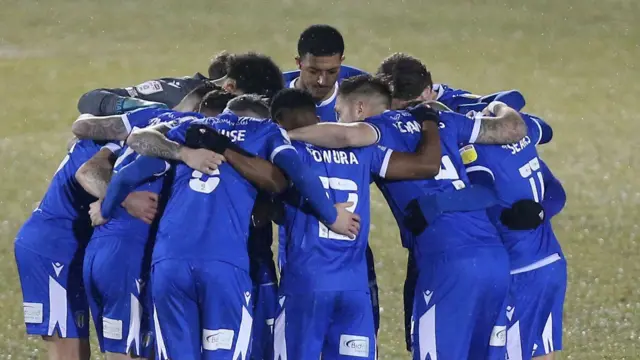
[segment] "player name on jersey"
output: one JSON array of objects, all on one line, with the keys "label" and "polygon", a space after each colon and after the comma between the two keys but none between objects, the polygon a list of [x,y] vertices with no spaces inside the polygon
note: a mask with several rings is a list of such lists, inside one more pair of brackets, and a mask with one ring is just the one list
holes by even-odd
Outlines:
[{"label": "player name on jersey", "polygon": [[305,148],[311,155],[315,162],[319,162],[340,164],[349,165],[359,164],[358,158],[353,152],[340,150],[333,150],[327,149],[319,150],[308,147]]}]

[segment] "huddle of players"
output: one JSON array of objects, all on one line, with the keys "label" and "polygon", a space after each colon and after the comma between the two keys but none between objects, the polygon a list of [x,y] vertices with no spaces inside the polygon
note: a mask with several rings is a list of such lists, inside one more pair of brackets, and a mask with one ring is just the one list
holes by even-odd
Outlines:
[{"label": "huddle of players", "polygon": [[[257,54],[223,55],[212,63],[208,76],[225,91],[216,90],[203,75],[180,79],[159,79],[126,89],[98,89],[82,96],[79,111],[104,116],[81,116],[72,128],[78,138],[56,173],[44,199],[16,237],[16,257],[23,290],[26,331],[49,339],[50,359],[88,359],[88,299],[102,351],[112,358],[149,357],[154,334],[158,359],[230,358],[274,359],[375,358],[378,317],[373,256],[367,244],[369,220],[369,184],[376,181],[398,221],[403,246],[409,250],[405,300],[407,343],[415,359],[469,359],[504,358],[506,341],[510,359],[540,357],[561,349],[561,318],[566,282],[566,263],[548,220],[564,207],[564,190],[538,156],[534,146],[551,140],[551,128],[536,117],[518,112],[525,104],[519,92],[503,92],[484,97],[434,84],[421,61],[399,53],[384,60],[378,71],[385,82],[343,65],[344,42],[338,31],[326,25],[309,27],[299,38],[297,63],[300,70],[283,74],[268,58]],[[282,279],[278,290],[271,246],[271,219],[280,223],[279,263]],[[436,113],[425,106],[409,107],[424,100],[453,110]],[[244,93],[271,97],[270,109],[256,96],[235,96]]]}]

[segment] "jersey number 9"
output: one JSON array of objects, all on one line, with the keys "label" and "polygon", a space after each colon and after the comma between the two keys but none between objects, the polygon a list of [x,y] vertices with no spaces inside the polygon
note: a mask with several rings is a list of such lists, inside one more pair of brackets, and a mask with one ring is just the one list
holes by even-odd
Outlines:
[{"label": "jersey number 9", "polygon": [[[208,194],[212,192],[216,189],[220,182],[220,177],[219,179],[220,172],[217,168],[211,175],[206,175],[199,171],[195,170],[192,173],[192,177],[189,183],[189,187],[193,190],[197,192]],[[204,177],[206,180],[202,181]]]}]

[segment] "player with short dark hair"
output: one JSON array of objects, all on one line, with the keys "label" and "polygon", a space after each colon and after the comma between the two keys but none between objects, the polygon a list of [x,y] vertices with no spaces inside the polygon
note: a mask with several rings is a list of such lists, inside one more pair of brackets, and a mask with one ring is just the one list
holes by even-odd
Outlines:
[{"label": "player with short dark hair", "polygon": [[[514,144],[502,145],[468,145],[459,149],[471,182],[484,185],[494,190],[498,196],[499,204],[489,209],[490,216],[499,231],[510,258],[512,282],[509,293],[508,312],[509,333],[507,350],[510,358],[529,359],[533,356],[544,356],[562,349],[562,310],[566,288],[566,262],[559,243],[550,228],[549,219],[563,208],[566,196],[562,187],[539,157],[533,144],[543,144],[549,141],[553,134],[551,127],[538,117],[524,113],[520,114],[527,124],[528,132],[524,139]],[[416,59],[404,55],[395,61],[384,61],[381,69],[393,62],[392,72],[388,67],[383,71],[393,73],[392,80],[394,88],[404,91],[422,79],[418,70],[427,68]],[[459,109],[474,110],[468,116],[482,115],[480,111],[491,114],[484,101],[459,106]],[[503,100],[512,103],[516,107],[523,106],[518,95],[504,93],[497,96]],[[412,98],[396,99],[398,107]],[[408,276],[405,290],[411,289],[411,280]],[[410,66],[402,66],[403,61]]]},{"label": "player with short dark hair", "polygon": [[508,252],[511,266],[511,281],[507,310],[508,331],[507,338],[507,352],[510,358],[524,359],[539,358],[553,358],[553,353],[562,349],[562,315],[567,283],[567,264],[560,245],[552,229],[550,219],[562,209],[566,200],[566,195],[560,183],[553,175],[537,153],[536,145],[550,142],[552,135],[550,127],[538,117],[522,114],[528,125],[528,133],[521,141],[507,145],[468,145],[461,148],[460,152],[471,182],[489,187],[495,190],[500,203],[489,209],[488,214],[500,233],[504,245]]},{"label": "player with short dark hair", "polygon": [[215,84],[234,94],[256,94],[271,97],[284,88],[284,84],[281,71],[271,58],[263,54],[250,52],[243,54],[231,54],[226,61],[226,74],[224,77],[214,80]]},{"label": "player with short dark hair", "polygon": [[173,108],[188,94],[193,90],[216,79],[225,78],[231,68],[234,72],[231,78],[240,82],[233,82],[233,93],[254,93],[273,96],[283,86],[275,78],[280,71],[274,63],[266,56],[253,53],[233,55],[223,51],[212,59],[208,71],[209,78],[200,73],[190,76],[174,78],[170,77],[146,81],[138,85],[124,88],[104,88],[92,90],[82,95],[78,102],[78,109],[81,114],[90,114],[98,116],[116,115],[140,108],[151,106],[165,108]]},{"label": "player with short dark hair", "polygon": [[[366,254],[369,222],[369,184],[374,176],[392,179],[415,179],[434,176],[439,169],[439,142],[436,122],[437,116],[432,110],[431,116],[421,120],[432,120],[430,130],[422,132],[423,140],[416,154],[397,153],[383,147],[374,146],[331,150],[299,142],[293,143],[305,161],[321,178],[328,195],[333,199],[350,201],[350,210],[360,215],[360,232],[355,239],[332,233],[299,205],[305,203],[294,193],[288,196],[284,220],[287,238],[286,253],[286,261],[281,273],[281,309],[275,324],[275,358],[316,359],[321,355],[328,358],[355,357],[376,359],[375,329],[370,297]],[[296,89],[286,89],[276,95],[271,105],[272,117],[288,131],[318,123],[314,100],[309,93]]]},{"label": "player with short dark hair", "polygon": [[312,25],[303,31],[299,37],[297,49],[298,54],[295,59],[298,70],[284,73],[284,78],[287,87],[300,89],[308,91],[313,97],[317,107],[317,111],[320,121],[327,121],[336,122],[334,107],[335,99],[339,82],[343,79],[364,73],[363,71],[343,64],[345,47],[343,37],[337,29],[329,25]]},{"label": "player with short dark hair", "polygon": [[[425,101],[436,101],[445,105],[450,110],[464,114],[476,107],[480,103],[486,105],[492,101],[502,101],[519,111],[525,106],[525,99],[519,91],[515,90],[503,91],[484,96],[476,95],[464,90],[454,89],[444,84],[433,84],[431,74],[420,60],[410,55],[403,53],[394,53],[383,60],[376,73],[377,74],[393,81],[394,85],[394,96],[396,103],[411,99]],[[398,89],[402,89],[400,93]]]},{"label": "player with short dark hair", "polygon": [[88,215],[89,204],[96,200],[79,185],[74,176],[77,169],[100,149],[102,145],[89,140],[76,140],[71,147],[54,174],[48,189],[38,206],[17,233],[15,240],[15,257],[23,295],[24,316],[27,334],[41,336],[46,342],[49,359],[63,359],[84,360],[90,358],[89,330],[89,310],[82,280],[82,265],[84,250],[92,232],[91,224]]},{"label": "player with short dark hair", "polygon": [[212,80],[218,79],[224,77],[227,73],[227,65],[228,61],[231,56],[231,54],[226,51],[222,51],[217,54],[212,60],[208,69],[208,73],[209,79],[214,79]]},{"label": "player with short dark hair", "polygon": [[[497,118],[482,117],[474,122],[464,116],[450,112],[441,112],[439,125],[442,150],[442,168],[434,179],[405,182],[378,181],[378,185],[386,198],[399,225],[403,245],[412,250],[419,270],[418,284],[413,303],[415,325],[413,347],[415,360],[437,355],[454,358],[483,359],[495,352],[501,352],[504,359],[505,338],[492,338],[507,331],[494,325],[505,314],[502,310],[508,287],[508,259],[495,228],[486,215],[486,205],[483,199],[478,206],[474,197],[452,203],[450,199],[459,198],[458,191],[463,191],[470,186],[458,150],[459,143],[511,143],[526,135],[526,126],[516,111],[502,105],[496,105]],[[410,119],[402,112],[386,111],[389,91],[381,90],[376,97],[357,89],[369,90],[380,81],[365,75],[347,80],[340,86],[352,90],[343,95],[340,90],[336,108],[344,124],[322,124],[289,132],[293,139],[301,139],[332,148],[348,146],[366,146],[376,143],[400,150],[415,150],[421,126]],[[415,211],[414,203],[416,196],[424,223],[423,228],[414,228],[412,223],[405,223],[405,217]]]},{"label": "player with short dark hair", "polygon": [[[176,167],[176,176],[165,214],[161,220],[153,258],[153,295],[156,314],[158,355],[163,358],[189,354],[192,358],[200,357],[201,349],[206,355],[217,350],[230,350],[229,355],[234,354],[233,359],[248,355],[251,332],[251,282],[249,278],[249,258],[247,250],[247,239],[250,217],[257,191],[225,163],[215,170],[206,174],[196,172],[181,164]],[[268,158],[278,165],[301,190],[329,227],[343,234],[358,233],[354,223],[356,216],[344,210],[345,205],[337,205],[337,211],[322,192],[320,181],[309,175],[285,136],[285,132],[269,120],[241,117],[231,112],[225,112],[217,117],[191,122],[184,122],[167,134],[168,138],[149,130],[142,130],[131,135],[127,141],[130,146],[144,155],[141,159],[149,161],[148,155],[154,156],[178,153],[179,143],[188,142],[188,134],[202,130],[206,132],[212,129],[226,136],[218,136],[215,151],[227,157],[227,150],[234,144],[263,158]],[[175,286],[182,288],[183,292],[168,291]],[[221,224],[215,231],[210,231],[210,225]],[[199,297],[192,293],[194,286],[198,288]],[[140,170],[154,171],[153,167]],[[185,206],[194,210],[185,212]]]},{"label": "player with short dark hair", "polygon": [[[169,195],[159,196],[163,189],[168,189],[164,184],[171,181],[171,177],[165,177],[169,166],[141,182],[130,185],[132,191],[147,194],[154,207],[139,220],[118,205],[123,199],[109,200],[107,189],[111,176],[111,168],[115,175],[124,169],[139,156],[127,146],[121,147],[120,142],[110,142],[77,170],[75,177],[84,189],[99,199],[89,207],[92,223],[96,228],[85,252],[83,277],[101,351],[107,353],[107,359],[138,357],[147,358],[152,355],[152,342],[153,336],[150,301],[149,279],[151,251],[155,237],[153,223],[157,211],[162,212],[162,199]],[[202,118],[203,114],[216,115],[227,105],[220,103],[231,96],[222,90],[209,91],[215,87],[206,84],[190,92],[173,110],[149,108],[139,109],[120,116],[102,117],[84,117],[76,122],[74,127],[79,136],[104,138],[112,135],[111,140],[125,139],[130,131],[151,126],[160,131],[168,131],[178,119],[187,117]],[[185,153],[197,153],[216,158],[216,154],[205,150],[185,149]],[[196,167],[189,156],[185,154],[184,159]],[[126,135],[114,130],[125,128]],[[204,104],[203,98],[210,100]]]},{"label": "player with short dark hair", "polygon": [[[344,54],[345,48],[343,37],[337,29],[329,25],[311,25],[303,31],[299,38],[297,51],[298,55],[295,59],[298,70],[286,72],[284,76],[286,87],[307,90],[312,96],[316,104],[316,112],[321,122],[334,122],[338,120],[335,110],[335,104],[338,86],[343,79],[366,73],[362,70],[342,64],[345,58]],[[373,253],[369,247],[367,251],[373,308],[376,333],[379,327],[379,306],[377,282],[375,272]],[[281,227],[279,233],[279,249],[283,249],[286,243]],[[287,260],[279,256],[278,262],[282,264]]]},{"label": "player with short dark hair", "polygon": [[267,99],[261,96],[253,94],[244,94],[236,97],[228,102],[227,109],[234,113],[238,113],[241,111],[249,112],[251,114],[248,117],[263,119],[269,118],[270,112],[269,106],[267,103]]}]

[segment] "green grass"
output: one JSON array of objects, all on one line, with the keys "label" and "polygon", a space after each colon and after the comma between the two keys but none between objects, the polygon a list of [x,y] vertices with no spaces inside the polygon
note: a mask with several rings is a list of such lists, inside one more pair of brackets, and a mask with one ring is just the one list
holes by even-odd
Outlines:
[{"label": "green grass", "polygon": [[[255,50],[270,54],[285,69],[294,67],[295,46],[300,30],[312,23],[331,23],[342,30],[347,42],[346,63],[372,71],[382,58],[395,51],[408,52],[425,60],[437,80],[480,93],[512,88],[521,89],[528,101],[527,109],[544,117],[555,127],[555,141],[542,149],[543,156],[568,190],[568,208],[553,222],[569,262],[569,283],[565,316],[564,359],[636,359],[640,351],[640,291],[636,285],[640,272],[637,232],[640,215],[640,147],[636,138],[640,130],[638,96],[640,92],[640,3],[633,0],[539,0],[526,2],[513,0],[383,1],[230,1],[226,0],[154,1],[34,1],[0,0],[0,155],[1,182],[0,191],[0,344],[0,359],[43,359],[42,343],[24,336],[20,290],[12,254],[12,238],[43,193],[63,154],[78,97],[85,91],[97,87],[131,85],[152,78],[205,71],[209,57],[220,50],[238,51]],[[380,346],[381,359],[405,359],[400,300],[406,253],[399,246],[395,224],[381,197],[375,194],[372,242],[376,253],[383,312]]]}]

